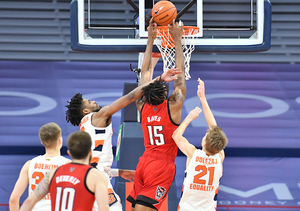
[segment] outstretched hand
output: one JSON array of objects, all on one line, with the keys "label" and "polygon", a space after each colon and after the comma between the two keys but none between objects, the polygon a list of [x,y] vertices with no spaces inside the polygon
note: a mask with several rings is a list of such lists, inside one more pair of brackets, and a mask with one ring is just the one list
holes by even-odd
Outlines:
[{"label": "outstretched hand", "polygon": [[134,182],[133,181],[134,178],[135,172],[134,170],[123,170],[119,169],[119,175],[123,178],[130,181],[130,182]]},{"label": "outstretched hand", "polygon": [[199,83],[198,86],[197,94],[199,98],[201,98],[205,97],[205,88],[204,83],[199,77],[198,80]]},{"label": "outstretched hand", "polygon": [[184,24],[181,21],[177,22],[176,22],[174,18],[172,26],[168,25],[169,30],[171,35],[174,40],[179,39],[181,40],[183,32],[183,28]]},{"label": "outstretched hand", "polygon": [[178,70],[180,69],[178,68],[174,68],[170,69],[166,71],[161,75],[161,79],[166,82],[170,82],[177,79],[177,76],[175,76],[183,71]]},{"label": "outstretched hand", "polygon": [[198,118],[199,115],[202,111],[202,109],[198,107],[195,107],[194,109],[189,112],[188,117],[189,118],[193,120],[197,118]]},{"label": "outstretched hand", "polygon": [[157,35],[157,25],[153,20],[153,19],[152,17],[149,23],[149,26],[147,27],[148,35],[148,39],[151,39],[153,41],[156,39]]}]

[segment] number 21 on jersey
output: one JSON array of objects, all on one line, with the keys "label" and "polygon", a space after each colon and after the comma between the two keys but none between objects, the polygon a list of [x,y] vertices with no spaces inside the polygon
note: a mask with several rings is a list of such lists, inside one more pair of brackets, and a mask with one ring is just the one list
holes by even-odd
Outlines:
[{"label": "number 21 on jersey", "polygon": [[163,130],[163,126],[158,125],[154,125],[154,126],[149,125],[147,126],[148,130],[149,138],[151,146],[152,145],[159,145],[157,146],[165,144],[164,135],[160,132]]},{"label": "number 21 on jersey", "polygon": [[[202,165],[198,165],[195,167],[195,171],[199,171],[201,173],[198,173],[198,174],[194,176],[194,181],[192,182],[199,184],[208,185],[212,185],[213,183],[215,167],[207,167]],[[204,179],[202,178],[206,175],[209,174],[208,184],[205,184],[208,182]]]}]

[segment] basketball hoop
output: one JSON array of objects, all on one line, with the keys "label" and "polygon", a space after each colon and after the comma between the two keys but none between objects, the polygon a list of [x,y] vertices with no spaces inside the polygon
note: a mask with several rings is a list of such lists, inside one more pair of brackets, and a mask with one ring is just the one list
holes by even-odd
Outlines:
[{"label": "basketball hoop", "polygon": [[[155,39],[155,43],[161,53],[163,59],[164,67],[164,71],[176,67],[175,58],[175,44],[169,30],[168,26],[158,26],[157,29],[157,38]],[[191,53],[195,50],[194,42],[193,42],[199,32],[199,28],[198,27],[190,26],[183,26],[183,33],[182,40],[181,44],[182,44],[184,58],[185,68],[185,77],[187,81],[190,77],[191,78],[189,73]]]}]

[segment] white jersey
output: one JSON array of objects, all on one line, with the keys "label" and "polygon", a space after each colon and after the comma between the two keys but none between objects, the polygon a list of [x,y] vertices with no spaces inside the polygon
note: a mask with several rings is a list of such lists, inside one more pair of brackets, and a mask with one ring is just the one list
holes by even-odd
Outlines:
[{"label": "white jersey", "polygon": [[113,131],[112,128],[112,124],[111,124],[106,127],[97,127],[93,126],[91,121],[93,113],[91,113],[83,117],[80,124],[80,130],[89,133],[92,139],[92,158],[91,163],[95,165],[92,166],[96,166],[99,170],[103,171],[103,168],[106,167],[110,168],[113,162],[112,140]]},{"label": "white jersey", "polygon": [[[80,130],[89,133],[91,137],[92,141],[92,155],[91,164],[96,167],[100,171],[106,174],[108,178],[111,176],[108,176],[108,171],[109,172],[113,162],[112,139],[113,132],[112,123],[106,127],[97,127],[93,126],[91,120],[94,113],[90,113],[83,117],[80,124]],[[120,198],[115,192],[109,178],[109,181],[108,185],[109,203],[110,211],[122,211],[122,206]],[[95,201],[93,210],[98,211],[98,207]]]},{"label": "white jersey", "polygon": [[[62,156],[50,157],[41,156],[37,156],[31,160],[28,171],[29,183],[28,192],[29,190],[29,195],[33,193],[34,190],[38,184],[50,170],[56,168],[61,165],[65,164],[70,160]],[[45,197],[35,204],[34,209],[33,207],[32,211],[51,211],[51,207],[50,194],[49,192]]]},{"label": "white jersey", "polygon": [[217,204],[217,196],[220,178],[222,177],[222,165],[220,157],[218,153],[214,155],[207,156],[205,152],[199,149],[197,149],[194,153],[192,158],[185,172],[185,177],[182,190],[182,195],[179,204],[179,211],[215,211]]}]

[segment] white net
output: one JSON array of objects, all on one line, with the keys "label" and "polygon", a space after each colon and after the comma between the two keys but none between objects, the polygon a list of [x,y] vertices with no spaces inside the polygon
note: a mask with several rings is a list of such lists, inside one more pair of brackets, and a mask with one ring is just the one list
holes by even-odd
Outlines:
[{"label": "white net", "polygon": [[[176,53],[175,52],[175,48],[174,43],[172,37],[169,32],[168,28],[163,27],[165,28],[158,28],[157,34],[157,38],[154,41],[160,52],[162,56],[164,66],[163,70],[165,71],[169,69],[174,68],[176,67],[175,58]],[[195,48],[194,43],[194,39],[197,38],[197,34],[199,33],[199,28],[197,27],[191,27],[185,26],[184,28],[182,40],[182,46],[184,58],[185,68],[185,79],[187,80],[191,78],[191,77],[189,73],[190,67],[190,61],[191,55]]]}]

